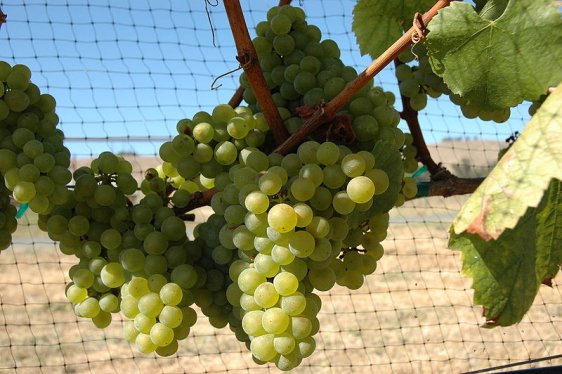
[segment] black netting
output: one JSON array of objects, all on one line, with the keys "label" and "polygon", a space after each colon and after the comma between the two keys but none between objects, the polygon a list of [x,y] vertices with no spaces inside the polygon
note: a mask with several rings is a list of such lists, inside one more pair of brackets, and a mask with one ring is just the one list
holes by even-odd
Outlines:
[{"label": "black netting", "polygon": [[[174,134],[176,121],[228,101],[238,85],[238,72],[220,78],[218,91],[209,89],[214,78],[238,66],[233,40],[222,4],[216,7],[207,4],[211,14],[214,34],[208,22],[205,1],[137,0],[108,1],[12,0],[0,2],[8,22],[0,30],[0,59],[31,67],[34,83],[57,98],[57,109],[76,168],[104,150],[125,154],[139,173],[156,164],[159,145]],[[491,330],[481,328],[481,308],[473,306],[469,279],[460,276],[460,255],[447,249],[447,228],[466,197],[416,199],[392,211],[390,233],[384,244],[386,252],[377,270],[360,290],[352,292],[338,287],[321,294],[324,304],[319,316],[321,323],[317,350],[295,372],[462,372],[562,354],[561,327],[562,295],[557,287],[542,289],[527,316],[516,326]],[[36,217],[29,212],[21,221],[12,247],[0,254],[0,373],[16,372],[190,372],[269,372],[270,368],[256,366],[246,348],[227,330],[212,329],[203,315],[173,358],[158,358],[137,353],[121,337],[120,320],[104,331],[94,328],[90,321],[77,319],[63,294],[68,270],[75,260],[59,253],[54,243],[37,228]],[[506,145],[504,139],[521,129],[529,118],[526,107],[515,108],[509,122],[499,125],[464,119],[459,110],[444,98],[431,101],[419,118],[433,156],[460,177],[484,176],[496,162],[498,151]],[[310,22],[319,26],[325,37],[338,41],[344,62],[362,70],[371,60],[360,55],[351,28],[353,0],[302,1]],[[273,1],[241,1],[250,28],[263,19]],[[397,93],[397,84],[391,67],[375,78],[377,84]],[[561,363],[561,358],[526,364],[530,367]],[[198,215],[199,221],[210,213],[203,209]]]}]

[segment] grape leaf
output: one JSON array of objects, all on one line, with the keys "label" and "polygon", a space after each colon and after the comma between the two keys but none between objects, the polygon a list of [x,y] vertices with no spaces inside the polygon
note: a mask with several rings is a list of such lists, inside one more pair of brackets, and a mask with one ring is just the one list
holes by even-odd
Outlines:
[{"label": "grape leaf", "polygon": [[442,9],[429,25],[430,32],[426,42],[431,64],[436,74],[442,77],[449,88],[455,93],[467,99],[469,103],[487,111],[493,111],[515,106],[525,100],[536,100],[551,86],[557,86],[562,80],[562,22],[559,11],[551,0],[511,0],[502,15],[494,20],[483,19],[469,3],[453,2],[449,7]]},{"label": "grape leaf", "polygon": [[398,39],[403,34],[403,29],[411,26],[414,14],[420,12],[427,10],[434,4],[434,0],[395,0],[391,1],[383,0],[359,0],[353,10],[353,23],[352,27],[362,55],[369,54],[374,60]]},{"label": "grape leaf", "polygon": [[375,167],[384,170],[388,176],[389,180],[389,187],[384,193],[375,196],[373,200],[373,205],[369,212],[371,214],[378,214],[388,212],[394,205],[402,186],[402,179],[404,174],[403,169],[403,165],[400,152],[392,147],[387,144],[389,143],[382,141],[378,141],[371,153],[375,156]]},{"label": "grape leaf", "polygon": [[488,20],[494,20],[498,18],[502,15],[506,8],[510,0],[490,0],[484,5],[482,9],[479,13],[482,18]]},{"label": "grape leaf", "polygon": [[474,304],[483,305],[486,319],[486,327],[507,326],[519,322],[532,304],[541,284],[546,283],[557,273],[562,262],[562,193],[560,181],[552,180],[548,191],[537,208],[529,208],[515,228],[505,230],[497,240],[487,241],[477,235],[465,232],[457,235],[452,229],[449,244],[451,249],[462,251],[463,273],[473,278]]},{"label": "grape leaf", "polygon": [[452,226],[454,233],[459,234],[465,231],[479,236],[486,240],[497,239],[506,228],[513,228],[528,207],[536,207],[540,201],[544,191],[548,186],[549,181],[554,178],[562,180],[562,148],[559,143],[562,138],[562,83],[546,100],[535,115],[527,125],[518,139],[503,156],[489,175],[465,204],[453,222]]},{"label": "grape leaf", "polygon": [[386,141],[379,140],[371,152],[375,157],[375,168],[384,170],[388,176],[389,180],[389,188],[383,193],[374,197],[372,206],[366,211],[355,211],[349,216],[348,220],[351,225],[358,225],[362,222],[372,217],[373,215],[385,213],[391,210],[394,205],[402,187],[402,182],[404,173],[401,153]]}]

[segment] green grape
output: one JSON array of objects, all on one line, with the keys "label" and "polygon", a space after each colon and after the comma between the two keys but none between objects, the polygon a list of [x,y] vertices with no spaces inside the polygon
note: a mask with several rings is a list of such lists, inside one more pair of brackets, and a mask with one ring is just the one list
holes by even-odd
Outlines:
[{"label": "green grape", "polygon": [[356,204],[350,198],[346,191],[340,191],[334,195],[332,203],[334,210],[340,214],[345,215],[350,214],[354,209]]},{"label": "green grape", "polygon": [[295,198],[296,200],[301,201],[307,201],[311,199],[314,195],[316,186],[312,180],[308,179],[300,178],[296,178],[291,185],[290,189],[291,193]]},{"label": "green grape", "polygon": [[265,362],[272,360],[276,356],[276,352],[274,348],[274,334],[263,334],[265,335],[256,336],[251,342],[250,346],[250,350],[253,356],[260,361]]},{"label": "green grape", "polygon": [[286,34],[282,35],[279,35],[274,38],[273,43],[273,48],[278,54],[282,56],[286,56],[292,53],[295,48],[295,41],[292,36]]},{"label": "green grape", "polygon": [[256,270],[252,268],[247,268],[241,272],[237,278],[237,282],[240,290],[247,294],[252,295],[258,286],[266,281],[265,276],[261,274]]},{"label": "green grape", "polygon": [[296,227],[305,227],[309,225],[313,218],[313,211],[309,205],[302,203],[298,203],[293,206],[294,211],[297,215],[297,222]]},{"label": "green grape", "polygon": [[282,296],[288,296],[292,294],[297,291],[298,285],[298,281],[297,277],[293,274],[289,272],[281,272],[274,277],[273,284],[278,294]]},{"label": "green grape", "polygon": [[317,83],[314,74],[307,71],[300,71],[294,79],[293,84],[294,90],[298,93],[303,95],[315,87]]},{"label": "green grape", "polygon": [[26,203],[30,201],[35,197],[36,193],[35,185],[33,183],[26,181],[20,181],[14,186],[13,193],[14,199],[20,203]]},{"label": "green grape", "polygon": [[125,275],[124,270],[121,264],[114,262],[110,262],[102,268],[100,276],[104,285],[111,288],[117,288],[121,286],[125,281]]},{"label": "green grape", "polygon": [[[279,175],[273,172],[268,172],[259,177],[258,184],[261,191],[265,194],[271,196],[277,194],[281,189],[284,183],[282,176]],[[285,172],[285,183],[287,176]]]},{"label": "green grape", "polygon": [[291,28],[292,22],[290,18],[283,14],[278,14],[272,18],[271,19],[270,26],[272,31],[277,35],[283,35],[288,34]]},{"label": "green grape", "polygon": [[163,357],[167,357],[172,355],[176,353],[178,349],[178,344],[177,340],[172,340],[172,342],[165,346],[159,347],[157,347],[155,351],[159,356]]},{"label": "green grape", "polygon": [[265,212],[269,207],[269,200],[268,196],[264,193],[259,191],[252,191],[245,197],[244,202],[244,206],[251,212],[255,214],[260,214]]},{"label": "green grape", "polygon": [[271,256],[272,258],[277,264],[282,265],[287,265],[291,263],[295,259],[295,255],[291,252],[289,248],[284,246],[278,245],[274,245],[274,246],[271,251]]},{"label": "green grape", "polygon": [[292,253],[297,257],[301,258],[305,258],[311,255],[314,250],[315,246],[315,241],[313,236],[309,232],[305,231],[295,231],[291,236],[289,244],[289,248]]},{"label": "green grape", "polygon": [[284,204],[277,204],[270,209],[268,213],[268,224],[274,229],[280,233],[286,233],[294,229],[296,225],[297,221],[297,216],[294,210],[290,205]]},{"label": "green grape", "polygon": [[364,158],[357,154],[350,154],[343,157],[341,163],[341,167],[344,173],[349,177],[353,178],[362,175],[366,168],[366,164]]},{"label": "green grape", "polygon": [[135,345],[138,350],[142,353],[147,354],[154,352],[157,348],[158,346],[152,342],[150,335],[142,333],[140,333],[136,336],[135,341]]},{"label": "green grape", "polygon": [[181,323],[183,318],[183,314],[180,308],[173,306],[165,305],[160,313],[158,317],[159,322],[167,326],[172,329],[178,327]]},{"label": "green grape", "polygon": [[290,326],[291,319],[281,308],[275,307],[266,310],[262,317],[262,324],[265,331],[272,334],[280,334],[284,332]]},{"label": "green grape", "polygon": [[269,254],[258,253],[254,259],[254,265],[256,270],[261,274],[268,278],[273,277],[279,272],[279,264],[277,264]]},{"label": "green grape", "polygon": [[279,298],[279,294],[277,293],[276,289],[273,284],[268,282],[264,282],[259,285],[255,290],[253,295],[256,302],[260,307],[265,308],[270,308],[274,306],[277,302]]},{"label": "green grape", "polygon": [[274,341],[274,348],[277,353],[283,355],[287,355],[291,353],[294,349],[296,345],[295,339],[289,334],[284,333],[275,336]]},{"label": "green grape", "polygon": [[66,296],[69,301],[73,304],[78,304],[85,300],[88,296],[88,292],[87,289],[79,287],[75,284],[71,284],[66,290]]},{"label": "green grape", "polygon": [[296,316],[302,314],[306,307],[306,299],[303,294],[299,292],[296,292],[287,296],[283,296],[281,299],[281,308],[287,315],[292,316]]},{"label": "green grape", "polygon": [[372,180],[365,176],[358,176],[350,180],[346,188],[347,193],[350,199],[354,202],[359,204],[361,203],[365,203],[370,200],[373,196],[375,192],[375,185]]},{"label": "green grape", "polygon": [[427,95],[423,93],[419,93],[411,97],[409,102],[412,109],[416,111],[420,111],[424,109],[427,105]]},{"label": "green grape", "polygon": [[104,329],[110,325],[112,321],[112,318],[111,313],[100,311],[96,316],[92,318],[92,321],[95,326],[100,329]]},{"label": "green grape", "polygon": [[77,311],[81,317],[89,318],[93,318],[97,316],[100,312],[100,308],[99,303],[97,299],[92,297],[88,297],[77,305]]}]

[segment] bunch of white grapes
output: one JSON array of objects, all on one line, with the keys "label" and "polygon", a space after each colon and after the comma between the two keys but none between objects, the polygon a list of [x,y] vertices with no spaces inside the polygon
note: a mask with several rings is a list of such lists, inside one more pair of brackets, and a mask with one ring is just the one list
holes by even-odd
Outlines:
[{"label": "bunch of white grapes", "polygon": [[[216,329],[228,326],[249,349],[256,363],[272,362],[281,370],[292,370],[315,351],[322,301],[315,291],[326,291],[337,285],[357,290],[365,283],[365,276],[374,272],[384,251],[381,243],[387,236],[390,209],[417,195],[416,180],[404,174],[417,170],[416,152],[412,137],[399,129],[400,115],[393,107],[395,96],[369,83],[344,108],[325,132],[317,132],[293,153],[282,155],[269,152],[273,148],[269,127],[243,74],[241,80],[248,106],[217,105],[210,113],[202,111],[177,123],[177,135],[158,149],[163,164],[146,171],[140,185],[133,177],[131,163],[107,151],[72,175],[68,170],[68,151],[62,146],[62,133],[55,128],[54,100],[35,91],[24,68],[9,67],[0,103],[1,144],[0,170],[16,201],[29,204],[39,214],[39,225],[58,245],[64,254],[76,256],[80,262],[70,269],[66,294],[78,316],[91,319],[98,328],[106,328],[116,312],[125,316],[124,337],[141,352],[170,356],[178,350],[178,341],[186,338],[197,319],[196,304]],[[320,29],[307,23],[301,8],[285,6],[271,8],[265,21],[258,24],[255,45],[265,77],[287,129],[293,134],[302,124],[301,115],[319,107],[339,94],[358,73],[342,63],[338,46],[331,40],[322,40]],[[6,189],[0,197],[0,246],[9,243],[15,224],[15,208],[10,205]],[[188,238],[184,220],[203,195],[212,196],[209,203],[214,213],[193,230],[194,239]],[[65,188],[74,177],[74,189]],[[4,77],[4,66],[0,64],[0,78]],[[3,102],[9,109],[3,118]]]},{"label": "bunch of white grapes", "polygon": [[50,94],[42,94],[37,86],[31,82],[31,71],[27,66],[20,64],[11,66],[6,62],[0,60],[0,173],[6,186],[16,202],[25,203],[36,213],[43,213],[51,211],[55,205],[65,203],[67,196],[66,185],[71,181],[71,174],[68,169],[70,162],[70,153],[63,143],[64,133],[57,126],[59,119],[55,112],[56,102]]}]

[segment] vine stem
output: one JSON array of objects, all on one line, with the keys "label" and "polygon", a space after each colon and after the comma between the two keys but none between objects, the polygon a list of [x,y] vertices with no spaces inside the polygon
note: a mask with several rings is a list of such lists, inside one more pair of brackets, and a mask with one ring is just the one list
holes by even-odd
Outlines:
[{"label": "vine stem", "polygon": [[243,99],[244,88],[241,86],[239,86],[228,103],[231,107],[235,108],[239,106],[241,103]]},{"label": "vine stem", "polygon": [[[319,127],[331,121],[340,110],[372,79],[389,64],[396,59],[398,55],[412,45],[412,36],[417,30],[412,26],[406,33],[384,52],[338,95],[323,107],[318,109],[308,120],[304,121],[301,128],[287,139],[284,143],[277,147],[276,152],[284,155],[290,152],[300,144],[314,131]],[[440,9],[449,6],[452,0],[439,0],[433,7],[422,16],[423,24],[427,25]]]},{"label": "vine stem", "polygon": [[[234,108],[238,106],[239,106],[243,99],[244,87],[240,86],[239,86],[233,95],[228,104]],[[291,4],[291,0],[280,0],[278,6],[283,6]]]},{"label": "vine stem", "polygon": [[[436,176],[440,173],[444,172],[442,167],[435,162],[431,156],[423,135],[419,121],[418,112],[412,108],[408,98],[401,94],[401,100],[403,109],[400,115],[402,119],[406,121],[408,127],[413,139],[413,144],[416,148],[417,152],[416,159],[427,166],[429,172],[432,176]],[[395,58],[395,66],[402,65],[402,62]]]},{"label": "vine stem", "polygon": [[460,195],[473,193],[478,188],[485,178],[459,178],[453,175],[451,175],[444,179],[418,183],[418,190],[424,192],[413,198],[421,198],[429,196],[437,196],[448,197],[456,195]]},{"label": "vine stem", "polygon": [[200,192],[196,192],[193,196],[192,200],[186,207],[182,208],[176,208],[174,209],[176,216],[180,216],[192,211],[193,210],[201,207],[210,205],[211,198],[219,191],[215,188],[206,191]]},{"label": "vine stem", "polygon": [[247,26],[240,4],[239,0],[224,0],[224,4],[232,33],[234,38],[238,54],[237,58],[242,66],[247,76],[249,82],[257,99],[259,105],[268,123],[273,136],[277,145],[282,144],[289,136],[288,132],[274,102],[260,67],[257,55],[248,31]]}]

